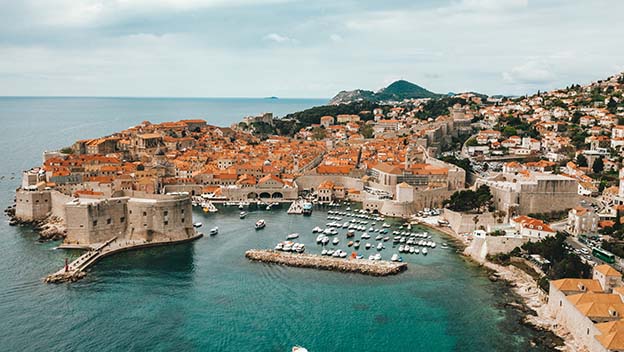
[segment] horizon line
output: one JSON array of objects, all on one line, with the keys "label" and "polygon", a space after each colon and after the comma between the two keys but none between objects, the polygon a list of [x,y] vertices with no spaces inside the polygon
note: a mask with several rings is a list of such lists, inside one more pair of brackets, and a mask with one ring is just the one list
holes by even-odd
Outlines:
[{"label": "horizon line", "polygon": [[124,96],[92,95],[94,96],[86,95],[9,95],[0,95],[0,98],[104,98],[127,99],[249,99],[272,100],[287,100],[291,99],[320,100],[329,100],[332,98],[322,97],[284,97],[272,96],[252,97],[238,96],[240,97],[230,96],[153,96]]}]

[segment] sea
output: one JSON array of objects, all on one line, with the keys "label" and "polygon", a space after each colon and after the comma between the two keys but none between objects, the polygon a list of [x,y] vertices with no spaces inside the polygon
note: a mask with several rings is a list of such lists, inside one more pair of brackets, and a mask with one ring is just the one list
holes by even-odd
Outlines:
[{"label": "sea", "polygon": [[[440,233],[428,231],[439,245],[426,256],[403,254],[410,269],[396,276],[378,277],[279,266],[247,261],[244,251],[251,248],[271,248],[291,233],[300,233],[298,241],[306,244],[307,252],[320,253],[311,228],[327,224],[327,209],[317,208],[311,217],[286,214],[287,206],[268,211],[264,208],[252,209],[246,219],[239,219],[237,207],[221,208],[218,213],[206,214],[200,209],[194,210],[194,221],[204,223],[201,232],[218,225],[220,234],[202,238],[192,243],[123,253],[104,259],[89,270],[86,278],[76,283],[52,285],[43,283],[42,278],[62,267],[65,258],[76,258],[80,252],[56,249],[58,242],[39,242],[37,234],[28,226],[10,227],[5,216],[0,222],[0,351],[290,351],[293,345],[305,346],[309,351],[523,351],[546,350],[535,343],[535,333],[520,322],[521,314],[505,306],[511,295],[504,283],[488,281],[488,273],[460,256],[451,239]],[[272,111],[277,117],[327,102],[318,99],[167,98],[0,97],[0,204],[3,209],[12,204],[22,170],[41,164],[42,152],[71,145],[74,140],[104,136],[148,120],[154,122],[201,118],[216,126],[228,126],[248,116]],[[380,254],[387,260],[396,251],[390,240]],[[341,230],[339,249],[351,251]],[[255,230],[253,224],[263,218],[268,225],[262,230]],[[360,248],[366,256],[378,251]],[[439,248],[442,242],[450,243],[448,249]],[[387,219],[394,227],[399,222]]]}]

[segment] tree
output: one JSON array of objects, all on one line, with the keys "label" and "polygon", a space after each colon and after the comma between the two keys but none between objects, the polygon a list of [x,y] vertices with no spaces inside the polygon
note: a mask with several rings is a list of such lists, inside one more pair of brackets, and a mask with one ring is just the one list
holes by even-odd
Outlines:
[{"label": "tree", "polygon": [[326,136],[326,130],[323,128],[319,127],[315,127],[312,131],[313,138],[316,140],[321,140],[325,138]]},{"label": "tree", "polygon": [[576,162],[577,166],[582,167],[586,167],[588,166],[588,162],[586,157],[582,154],[578,154],[576,158]]},{"label": "tree", "polygon": [[374,135],[374,131],[372,126],[368,124],[365,123],[361,125],[358,131],[364,138],[372,138]]},{"label": "tree", "polygon": [[593,172],[597,174],[601,173],[604,169],[604,163],[602,158],[600,157],[596,159],[593,164],[592,167]]},{"label": "tree", "polygon": [[517,131],[513,126],[505,126],[503,129],[502,133],[507,137],[509,137],[515,135],[516,135]]},{"label": "tree", "polygon": [[479,223],[479,216],[477,215],[475,215],[472,220],[473,220],[473,221],[475,225],[475,230],[476,232],[478,221]]},{"label": "tree", "polygon": [[61,153],[66,154],[73,154],[74,151],[73,150],[71,147],[65,147],[60,150]]}]

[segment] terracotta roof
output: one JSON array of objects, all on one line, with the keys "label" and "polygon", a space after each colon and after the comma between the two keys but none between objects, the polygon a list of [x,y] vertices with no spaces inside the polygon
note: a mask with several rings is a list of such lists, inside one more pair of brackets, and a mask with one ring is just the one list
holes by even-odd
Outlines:
[{"label": "terracotta roof", "polygon": [[378,170],[385,173],[397,175],[401,175],[402,173],[400,169],[398,167],[394,166],[382,162],[377,164],[372,168]]},{"label": "terracotta roof", "polygon": [[594,270],[599,272],[606,276],[616,276],[620,277],[623,275],[618,271],[614,269],[614,268],[607,264],[603,264],[594,267]]},{"label": "terracotta roof", "polygon": [[589,279],[566,278],[562,279],[551,281],[554,287],[555,287],[561,291],[581,291],[580,286],[584,287],[586,291],[591,292],[602,292],[603,290],[600,284],[597,280]]}]

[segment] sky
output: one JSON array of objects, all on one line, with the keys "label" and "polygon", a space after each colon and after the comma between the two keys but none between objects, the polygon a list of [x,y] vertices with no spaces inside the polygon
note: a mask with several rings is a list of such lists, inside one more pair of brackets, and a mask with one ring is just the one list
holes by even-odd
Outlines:
[{"label": "sky", "polygon": [[398,79],[405,79],[438,93],[473,91],[489,94],[519,95],[563,87],[576,83],[585,84],[624,71],[624,0],[406,0],[389,1],[315,0],[0,0],[0,95],[15,96],[260,97],[330,98],[341,90],[362,89],[377,90]]}]

